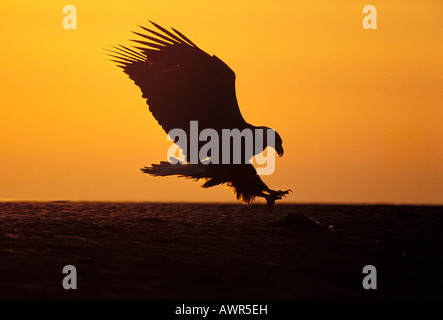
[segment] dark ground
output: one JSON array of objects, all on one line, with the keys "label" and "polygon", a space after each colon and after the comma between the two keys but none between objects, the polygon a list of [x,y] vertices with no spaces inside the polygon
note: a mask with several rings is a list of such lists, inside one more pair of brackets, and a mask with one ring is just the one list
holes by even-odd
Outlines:
[{"label": "dark ground", "polygon": [[[290,205],[279,204],[270,212],[263,205],[219,204],[188,204],[61,202],[0,202],[0,299],[285,299],[443,299],[443,207],[434,206]],[[65,265],[75,265],[78,275],[78,290],[65,290],[62,286],[64,275],[61,271]],[[374,265],[377,271],[377,290],[365,290],[362,286],[364,265]],[[318,226],[303,215],[310,216],[325,225],[333,225],[333,229]]]}]

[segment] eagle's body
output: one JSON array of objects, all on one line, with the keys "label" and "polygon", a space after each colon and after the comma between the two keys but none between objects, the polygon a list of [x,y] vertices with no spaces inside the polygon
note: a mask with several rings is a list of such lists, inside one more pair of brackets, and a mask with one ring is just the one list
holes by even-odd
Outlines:
[{"label": "eagle's body", "polygon": [[[255,127],[244,120],[238,105],[235,90],[235,74],[225,63],[215,56],[211,56],[200,49],[184,35],[174,29],[175,34],[151,22],[160,32],[141,27],[150,34],[148,35],[133,32],[150,41],[132,40],[145,46],[134,48],[140,51],[123,46],[115,47],[112,56],[119,60],[114,60],[143,92],[142,97],[146,99],[150,111],[158,122],[167,133],[174,129],[181,129],[191,138],[190,121],[198,121],[198,130],[213,129],[222,137],[222,129],[247,129],[255,133],[258,128],[272,130],[265,127]],[[192,158],[189,147],[190,142],[188,139],[185,146],[183,141],[177,143],[184,153],[186,162],[174,164],[166,162],[143,168],[143,172],[158,176],[175,175],[204,180],[204,188],[222,184],[232,187],[238,199],[248,203],[258,196],[266,198],[268,207],[290,191],[274,191],[268,188],[260,178],[252,164],[246,161],[241,164],[203,164],[198,156],[198,163],[188,161]],[[268,145],[273,147],[279,154],[283,154],[282,142],[280,137],[275,131],[275,144],[271,145],[266,140],[261,149],[253,148],[253,155],[262,152]],[[205,143],[200,141],[198,149]],[[219,152],[221,158],[222,147]]]}]

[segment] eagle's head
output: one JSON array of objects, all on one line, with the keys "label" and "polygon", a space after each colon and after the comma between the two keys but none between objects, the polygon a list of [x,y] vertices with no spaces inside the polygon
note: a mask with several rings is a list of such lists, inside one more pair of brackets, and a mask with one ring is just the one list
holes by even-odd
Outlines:
[{"label": "eagle's head", "polygon": [[282,155],[283,157],[284,151],[282,144],[283,144],[282,139],[278,133],[274,130],[275,132],[275,149],[280,158]]},{"label": "eagle's head", "polygon": [[[269,146],[273,148],[277,153],[280,157],[284,155],[284,150],[282,144],[283,144],[281,136],[279,135],[277,131],[268,127],[260,126],[262,127],[256,127],[259,129],[263,129],[263,140],[264,138],[263,149],[264,149]],[[269,138],[268,134],[268,130],[269,130],[274,133],[274,141],[271,140],[273,139],[267,139]]]}]

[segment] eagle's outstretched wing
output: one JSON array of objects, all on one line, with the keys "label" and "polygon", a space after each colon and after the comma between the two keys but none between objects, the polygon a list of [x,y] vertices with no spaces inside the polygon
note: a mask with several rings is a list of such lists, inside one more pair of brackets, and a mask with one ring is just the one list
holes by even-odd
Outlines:
[{"label": "eagle's outstretched wing", "polygon": [[133,32],[145,39],[141,40],[132,40],[142,45],[132,48],[121,46],[115,47],[110,55],[115,58],[118,64],[140,88],[152,114],[167,133],[172,129],[178,128],[188,131],[191,120],[197,120],[200,129],[207,128],[212,128],[216,130],[224,128],[244,128],[245,122],[238,107],[235,90],[235,74],[225,63],[215,56],[211,56],[197,47],[191,40],[175,29],[171,32],[152,22],[151,22],[159,31],[155,31],[141,26],[148,34]]}]

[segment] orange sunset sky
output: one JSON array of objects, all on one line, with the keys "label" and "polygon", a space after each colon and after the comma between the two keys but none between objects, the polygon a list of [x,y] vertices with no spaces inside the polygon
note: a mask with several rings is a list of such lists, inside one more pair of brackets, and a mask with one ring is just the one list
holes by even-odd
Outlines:
[{"label": "orange sunset sky", "polygon": [[[127,45],[138,25],[148,26],[148,18],[167,28],[175,27],[207,52],[218,56],[237,73],[237,97],[245,120],[256,125],[266,125],[277,129],[284,141],[285,156],[276,159],[275,173],[261,178],[273,189],[291,189],[295,192],[280,203],[300,202],[443,204],[443,2],[419,0],[391,1],[296,1],[292,0],[262,1],[193,1],[144,0],[140,1],[15,1],[3,0],[0,5],[1,64],[0,171],[0,200],[204,201],[229,202],[236,201],[231,192],[221,187],[202,190],[199,182],[172,177],[156,178],[141,173],[140,167],[165,160],[170,143],[150,113],[138,87],[106,57],[104,49],[117,44]],[[377,30],[364,30],[362,8],[369,3],[377,8]],[[77,30],[63,29],[63,7],[70,4],[77,8]]]}]

